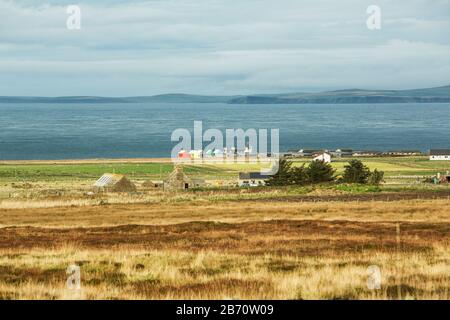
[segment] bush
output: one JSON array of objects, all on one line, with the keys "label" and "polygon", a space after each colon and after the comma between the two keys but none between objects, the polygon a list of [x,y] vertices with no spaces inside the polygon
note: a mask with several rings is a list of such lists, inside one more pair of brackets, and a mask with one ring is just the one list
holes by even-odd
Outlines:
[{"label": "bush", "polygon": [[322,161],[312,161],[306,168],[305,164],[300,167],[292,167],[292,163],[285,159],[279,159],[279,169],[277,173],[272,176],[266,181],[266,185],[271,186],[303,185],[313,183],[329,182],[334,180],[334,175],[335,171],[330,164],[328,164]]},{"label": "bush", "polygon": [[384,173],[383,171],[378,171],[377,169],[373,169],[375,170],[370,174],[369,180],[369,184],[374,185],[379,185],[382,181],[383,183]]},{"label": "bush", "polygon": [[279,167],[277,173],[273,175],[266,181],[266,185],[271,186],[282,186],[294,184],[292,182],[292,170],[291,168],[292,164],[291,162],[286,160],[287,159],[280,159],[279,162]]},{"label": "bush", "polygon": [[349,162],[349,164],[344,167],[345,169],[342,180],[347,183],[353,183],[366,184],[371,174],[369,168],[364,165],[361,160],[354,159]]},{"label": "bush", "polygon": [[291,169],[291,178],[292,184],[297,185],[304,185],[308,183],[309,181],[309,175],[308,168],[305,168],[305,165],[300,166],[302,167],[295,167]]},{"label": "bush", "polygon": [[328,182],[333,181],[335,177],[334,178],[335,171],[329,163],[326,163],[322,161],[316,160],[312,161],[306,169],[307,177],[309,183],[315,183]]}]

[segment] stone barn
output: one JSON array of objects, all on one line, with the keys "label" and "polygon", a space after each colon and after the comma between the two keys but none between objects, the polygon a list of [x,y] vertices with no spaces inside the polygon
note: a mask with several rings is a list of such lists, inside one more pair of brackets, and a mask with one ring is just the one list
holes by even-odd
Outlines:
[{"label": "stone barn", "polygon": [[201,179],[196,179],[198,178],[193,179],[187,176],[184,172],[182,166],[177,165],[169,176],[164,182],[164,190],[185,190],[193,188],[197,188],[201,187],[205,185],[205,181]]}]

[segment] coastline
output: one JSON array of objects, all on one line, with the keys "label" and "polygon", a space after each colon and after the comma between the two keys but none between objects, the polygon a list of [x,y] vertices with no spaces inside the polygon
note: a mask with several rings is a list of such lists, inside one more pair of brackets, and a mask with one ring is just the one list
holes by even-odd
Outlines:
[{"label": "coastline", "polygon": [[83,164],[116,163],[171,163],[173,159],[169,158],[114,158],[110,159],[106,158],[104,159],[98,158],[100,159],[73,159],[51,160],[0,160],[0,165],[20,165],[43,164],[48,165],[53,164],[57,165],[68,164]]}]

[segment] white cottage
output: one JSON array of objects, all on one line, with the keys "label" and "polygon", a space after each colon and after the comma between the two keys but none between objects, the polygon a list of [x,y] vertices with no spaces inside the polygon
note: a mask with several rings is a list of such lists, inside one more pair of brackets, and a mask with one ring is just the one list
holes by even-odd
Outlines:
[{"label": "white cottage", "polygon": [[325,152],[326,153],[323,153],[317,156],[312,160],[316,161],[322,161],[326,163],[331,163],[331,156],[330,154]]},{"label": "white cottage", "polygon": [[430,160],[445,160],[450,161],[450,149],[431,149],[430,152]]}]

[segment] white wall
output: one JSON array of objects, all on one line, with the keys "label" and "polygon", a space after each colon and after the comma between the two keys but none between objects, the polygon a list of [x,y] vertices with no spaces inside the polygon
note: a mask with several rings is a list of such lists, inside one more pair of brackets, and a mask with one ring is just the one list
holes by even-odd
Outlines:
[{"label": "white wall", "polygon": [[445,160],[450,161],[450,156],[446,155],[448,156],[438,155],[432,155],[434,156],[430,156],[430,160]]},{"label": "white wall", "polygon": [[331,161],[331,156],[329,154],[325,153],[322,154],[318,156],[313,159],[314,160],[324,161],[326,163],[330,163]]}]

